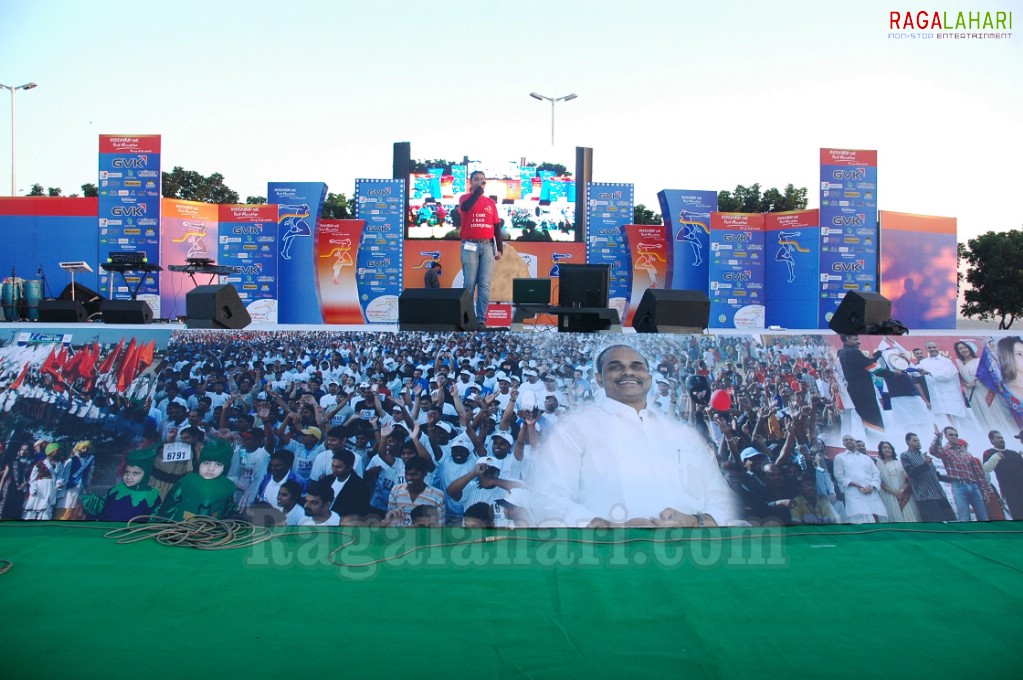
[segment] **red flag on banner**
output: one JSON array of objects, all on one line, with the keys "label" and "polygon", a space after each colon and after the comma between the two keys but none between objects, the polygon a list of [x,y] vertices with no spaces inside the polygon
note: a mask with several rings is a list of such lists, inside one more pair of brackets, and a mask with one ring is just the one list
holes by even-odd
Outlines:
[{"label": "red flag on banner", "polygon": [[18,389],[22,384],[27,373],[29,368],[29,362],[26,362],[23,367],[20,373],[15,380],[11,385],[9,389],[14,390]]},{"label": "red flag on banner", "polygon": [[97,370],[97,374],[104,374],[110,372],[113,368],[115,362],[123,347],[124,341],[123,337],[113,351],[105,357],[103,361]]},{"label": "red flag on banner", "polygon": [[140,374],[153,363],[155,352],[155,340],[151,340],[151,341],[140,347],[138,353],[138,361],[137,374]]},{"label": "red flag on banner", "polygon": [[124,353],[124,358],[118,370],[118,374],[116,386],[118,392],[124,392],[134,379],[138,361],[138,348],[135,338],[132,338]]},{"label": "red flag on banner", "polygon": [[41,373],[48,373],[55,374],[57,363],[56,355],[57,351],[55,346],[39,368]]},{"label": "red flag on banner", "polygon": [[86,392],[91,391],[96,375],[96,365],[99,358],[100,350],[98,343],[94,341],[92,347],[88,349],[79,369],[81,376],[86,379],[83,389]]}]

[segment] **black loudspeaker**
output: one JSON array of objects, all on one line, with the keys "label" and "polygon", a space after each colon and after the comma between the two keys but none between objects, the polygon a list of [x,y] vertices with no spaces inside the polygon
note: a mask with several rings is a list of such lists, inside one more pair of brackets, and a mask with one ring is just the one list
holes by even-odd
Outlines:
[{"label": "black loudspeaker", "polygon": [[251,317],[233,285],[227,284],[198,286],[186,294],[186,328],[205,328],[243,329],[251,323]]},{"label": "black loudspeaker", "polygon": [[695,290],[675,290],[647,289],[644,294],[633,318],[632,324],[637,333],[702,333],[708,326],[710,310],[710,300],[704,292]]},{"label": "black loudspeaker", "polygon": [[[576,147],[575,170],[576,170],[575,179],[576,196],[588,199],[586,192],[587,183],[592,182],[593,172],[593,149],[588,147]],[[575,227],[578,240],[582,241],[582,235],[587,233],[587,211],[576,209],[575,214]]]},{"label": "black loudspeaker", "polygon": [[88,313],[80,301],[63,300],[58,299],[54,300],[41,300],[38,307],[39,318],[40,322],[61,323],[82,323],[88,321]]},{"label": "black loudspeaker", "polygon": [[102,303],[101,309],[103,322],[107,324],[148,324],[152,322],[153,312],[149,304],[140,300],[107,300]]},{"label": "black loudspeaker", "polygon": [[472,292],[470,288],[442,288],[436,289],[410,288],[404,290],[399,297],[399,329],[403,331],[457,331],[476,330],[477,323]]},{"label": "black loudspeaker", "polygon": [[[93,316],[100,313],[102,305],[105,299],[102,295],[77,282],[72,285],[69,283],[60,294],[58,299],[65,300],[69,300],[73,299],[83,304],[89,317]],[[72,297],[72,288],[74,292]]]},{"label": "black loudspeaker", "polygon": [[393,157],[392,178],[408,181],[411,173],[411,147],[410,142],[395,142],[393,146]]},{"label": "black loudspeaker", "polygon": [[881,294],[851,291],[846,294],[828,324],[830,329],[837,333],[844,334],[866,334],[875,333],[878,327],[891,319],[891,301]]}]

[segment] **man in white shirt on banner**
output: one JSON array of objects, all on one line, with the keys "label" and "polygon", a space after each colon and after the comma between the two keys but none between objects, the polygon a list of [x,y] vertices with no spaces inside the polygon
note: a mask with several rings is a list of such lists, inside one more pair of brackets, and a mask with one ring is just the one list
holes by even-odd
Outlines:
[{"label": "man in white shirt on banner", "polygon": [[918,362],[917,369],[925,378],[930,400],[930,408],[940,426],[950,424],[955,427],[968,423],[961,422],[968,416],[961,388],[958,368],[949,358],[941,355],[937,343],[929,340],[925,345],[928,356]]},{"label": "man in white shirt on banner", "polygon": [[607,395],[599,402],[562,417],[550,431],[537,455],[530,483],[533,520],[539,525],[601,526],[724,526],[738,517],[738,500],[722,475],[712,451],[696,430],[648,408],[647,400],[652,378],[646,358],[628,345],[613,345],[601,351],[596,360],[596,379]]}]

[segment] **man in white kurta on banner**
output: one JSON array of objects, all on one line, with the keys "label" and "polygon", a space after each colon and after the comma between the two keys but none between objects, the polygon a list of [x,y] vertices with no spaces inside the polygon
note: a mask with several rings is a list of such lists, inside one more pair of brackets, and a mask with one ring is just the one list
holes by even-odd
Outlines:
[{"label": "man in white kurta on banner", "polygon": [[696,430],[647,406],[652,378],[647,360],[636,350],[625,345],[612,345],[596,356],[596,379],[607,395],[600,401],[560,418],[540,447],[530,481],[533,519],[537,524],[599,527],[620,525],[637,526],[722,526],[737,518],[738,501],[734,492],[729,488],[710,449]]},{"label": "man in white kurta on banner", "polygon": [[940,425],[950,424],[957,427],[964,423],[955,419],[963,419],[967,417],[965,402],[960,386],[959,370],[949,358],[941,355],[937,343],[929,340],[926,345],[927,356],[918,362],[917,369],[925,378],[930,399],[931,410]]},{"label": "man in white kurta on banner", "polygon": [[880,474],[876,464],[870,456],[857,449],[856,440],[848,434],[842,438],[845,449],[834,458],[834,474],[845,495],[845,507],[849,522],[854,524],[872,523],[878,520],[883,521],[887,520],[887,510],[880,496],[881,483]]}]

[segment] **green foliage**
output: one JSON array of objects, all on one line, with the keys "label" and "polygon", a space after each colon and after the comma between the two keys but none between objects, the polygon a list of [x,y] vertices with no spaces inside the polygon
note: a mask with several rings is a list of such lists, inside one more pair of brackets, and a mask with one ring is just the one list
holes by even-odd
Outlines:
[{"label": "green foliage", "polygon": [[189,171],[179,166],[175,166],[171,172],[163,172],[163,186],[162,193],[163,197],[216,204],[235,204],[239,202],[239,195],[224,184],[224,177],[219,173],[214,173],[207,177],[195,171]]},{"label": "green foliage", "polygon": [[321,218],[328,219],[351,219],[354,215],[354,199],[348,200],[343,193],[341,194],[328,193],[323,206],[321,214]]},{"label": "green foliage", "polygon": [[963,316],[976,317],[981,320],[998,319],[1000,331],[1009,329],[1017,317],[1023,314],[1023,231],[1012,230],[1005,232],[989,232],[968,241],[966,247],[958,249],[961,257],[965,258],[967,265],[966,281],[969,285],[964,294],[965,303],[962,308]]},{"label": "green foliage", "polygon": [[640,225],[659,225],[663,224],[661,215],[648,208],[643,204],[639,204],[634,207],[634,217],[633,224]]},{"label": "green foliage", "polygon": [[245,202],[246,204],[251,205],[260,205],[267,204],[267,198],[260,196],[247,196]]},{"label": "green foliage", "polygon": [[[44,188],[43,185],[37,183],[32,185],[31,189],[27,196],[36,197],[63,197],[62,189],[58,187],[54,187]],[[98,197],[98,190],[96,184],[87,184],[80,185],[83,192],[82,196],[87,197]],[[67,197],[79,197],[80,195],[76,193],[72,193]]]},{"label": "green foliage", "polygon": [[725,212],[760,213],[779,212],[802,210],[806,208],[808,201],[807,197],[808,191],[806,187],[797,188],[791,183],[786,186],[783,192],[773,187],[762,192],[760,186],[757,182],[749,187],[737,185],[733,193],[726,190],[720,191],[718,195],[718,211]]}]

